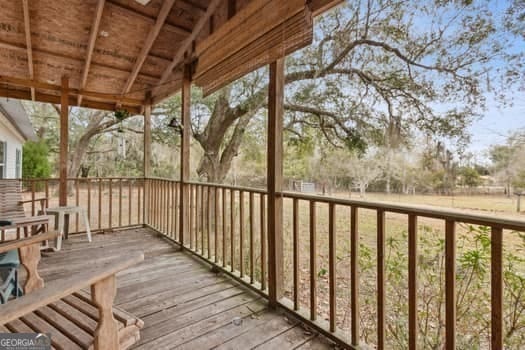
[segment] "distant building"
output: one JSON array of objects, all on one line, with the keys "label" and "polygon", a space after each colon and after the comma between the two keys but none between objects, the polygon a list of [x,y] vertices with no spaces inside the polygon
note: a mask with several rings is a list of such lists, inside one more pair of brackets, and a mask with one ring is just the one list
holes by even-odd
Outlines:
[{"label": "distant building", "polygon": [[19,101],[12,99],[0,98],[0,178],[22,178],[22,152],[23,144],[27,141],[37,139],[28,115]]}]

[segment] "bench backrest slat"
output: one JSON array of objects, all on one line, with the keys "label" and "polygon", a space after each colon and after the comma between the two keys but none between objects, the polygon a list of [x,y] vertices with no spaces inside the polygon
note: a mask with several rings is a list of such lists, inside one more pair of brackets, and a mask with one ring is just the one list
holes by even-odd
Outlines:
[{"label": "bench backrest slat", "polygon": [[22,185],[19,180],[3,179],[0,182],[0,218],[4,219],[11,218],[23,218],[26,216],[23,204],[19,203],[22,201],[22,192],[21,194]]}]

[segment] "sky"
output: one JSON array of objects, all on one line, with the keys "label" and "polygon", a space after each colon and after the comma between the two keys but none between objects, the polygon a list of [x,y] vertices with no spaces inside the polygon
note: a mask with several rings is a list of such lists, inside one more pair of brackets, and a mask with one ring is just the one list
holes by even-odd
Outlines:
[{"label": "sky", "polygon": [[525,129],[525,92],[516,91],[514,94],[515,103],[511,106],[505,107],[499,106],[497,102],[489,100],[487,104],[487,110],[483,115],[481,119],[474,122],[469,130],[472,135],[472,142],[469,148],[471,152],[477,154],[477,158],[482,157],[491,144],[500,144],[505,143],[506,137],[511,133],[519,129]]},{"label": "sky", "polygon": [[[520,129],[525,129],[525,91],[521,91],[515,86],[508,93],[514,104],[507,106],[503,106],[492,98],[487,95],[487,109],[483,114],[481,118],[473,123],[469,129],[472,136],[472,142],[469,148],[472,153],[476,154],[478,159],[482,160],[486,156],[486,152],[491,145],[505,143],[507,136],[513,132]],[[511,3],[507,0],[494,0],[489,2],[489,7],[495,17],[499,21],[503,15],[505,8]],[[516,53],[521,52],[525,52],[525,41],[516,39],[511,50]]]}]

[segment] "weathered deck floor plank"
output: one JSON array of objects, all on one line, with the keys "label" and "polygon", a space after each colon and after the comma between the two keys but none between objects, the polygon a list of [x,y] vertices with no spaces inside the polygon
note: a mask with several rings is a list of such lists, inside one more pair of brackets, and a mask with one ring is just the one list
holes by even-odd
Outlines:
[{"label": "weathered deck floor plank", "polygon": [[[41,263],[41,274],[46,281],[63,278],[74,268],[90,269],[97,261],[111,258],[106,254],[140,250],[145,252],[145,261],[118,274],[118,285],[116,305],[144,320],[145,326],[141,333],[141,339],[133,349],[237,349],[272,348],[287,349],[302,348],[331,349],[330,343],[319,336],[303,330],[297,321],[290,320],[280,312],[269,310],[265,300],[224,275],[212,273],[208,267],[189,255],[181,252],[177,247],[161,238],[152,230],[140,228],[94,236],[94,240],[90,245],[83,236],[75,236],[64,242],[63,251],[46,254]],[[243,319],[239,326],[232,323],[233,318]],[[97,256],[99,249],[104,247],[105,256]]]}]

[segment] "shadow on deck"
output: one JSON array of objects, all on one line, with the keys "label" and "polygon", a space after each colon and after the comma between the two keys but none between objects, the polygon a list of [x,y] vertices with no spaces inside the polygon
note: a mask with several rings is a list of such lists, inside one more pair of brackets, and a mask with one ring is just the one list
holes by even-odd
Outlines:
[{"label": "shadow on deck", "polygon": [[[211,272],[210,267],[190,255],[180,252],[175,245],[158,236],[153,230],[140,228],[103,235],[95,235],[93,243],[88,243],[83,235],[74,236],[65,242],[62,252],[44,254],[40,267],[42,277],[48,281],[71,275],[71,271],[88,269],[99,261],[130,251],[145,251],[145,261],[118,274],[118,288],[115,304],[145,321],[140,342],[132,349],[253,349],[331,349],[330,343],[320,335],[307,330],[290,316],[281,312],[268,309],[266,300],[225,276]],[[238,326],[232,321],[239,317],[242,322]]]}]

